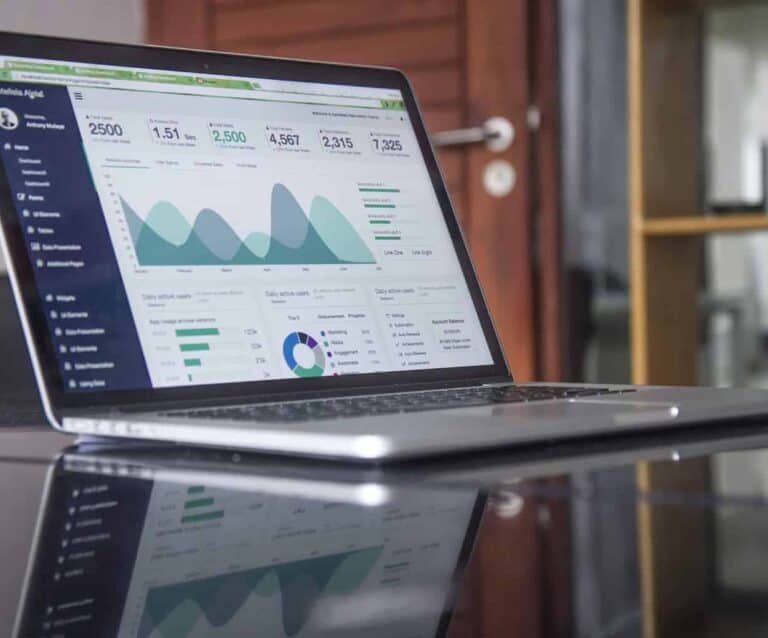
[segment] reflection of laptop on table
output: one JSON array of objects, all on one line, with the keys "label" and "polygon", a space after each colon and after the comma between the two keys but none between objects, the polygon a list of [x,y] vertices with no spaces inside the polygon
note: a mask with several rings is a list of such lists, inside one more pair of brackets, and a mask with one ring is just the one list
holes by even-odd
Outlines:
[{"label": "reflection of laptop on table", "polygon": [[274,478],[137,465],[104,456],[66,454],[51,470],[16,627],[15,636],[44,635],[117,636],[251,636],[256,626],[260,636],[427,636],[442,635],[447,627],[458,572],[467,558],[477,531],[483,500],[475,490],[409,488],[322,483],[308,496],[302,483]]},{"label": "reflection of laptop on table", "polygon": [[0,34],[0,158],[0,218],[7,257],[46,413],[52,425],[72,433],[178,441],[354,459],[385,459],[681,424],[768,412],[768,397],[764,392],[612,387],[513,385],[410,87],[399,71]]}]

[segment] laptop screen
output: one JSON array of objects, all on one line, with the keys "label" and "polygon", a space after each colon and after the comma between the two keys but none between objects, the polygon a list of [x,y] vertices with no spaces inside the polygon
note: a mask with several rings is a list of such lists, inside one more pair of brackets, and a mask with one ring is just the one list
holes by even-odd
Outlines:
[{"label": "laptop screen", "polygon": [[381,372],[399,372],[493,365],[493,359],[401,93],[391,89],[179,72],[0,56],[0,153],[66,392],[159,388]]}]

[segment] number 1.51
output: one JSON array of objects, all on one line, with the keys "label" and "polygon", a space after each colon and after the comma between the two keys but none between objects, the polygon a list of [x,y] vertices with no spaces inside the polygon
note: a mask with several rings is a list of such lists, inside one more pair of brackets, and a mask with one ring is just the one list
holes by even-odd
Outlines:
[{"label": "number 1.51", "polygon": [[157,140],[170,141],[181,140],[180,132],[178,128],[173,126],[166,126],[162,127],[156,125],[151,127],[151,131],[153,135]]}]

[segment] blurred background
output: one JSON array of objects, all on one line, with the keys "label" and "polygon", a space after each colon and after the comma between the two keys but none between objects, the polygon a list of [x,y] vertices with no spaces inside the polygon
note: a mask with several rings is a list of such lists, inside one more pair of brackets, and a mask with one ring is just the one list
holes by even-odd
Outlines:
[{"label": "blurred background", "polygon": [[[509,149],[493,153],[480,142],[440,147],[441,163],[517,379],[623,382],[633,381],[631,348],[630,155],[647,151],[640,143],[630,154],[628,88],[628,0],[392,0],[383,14],[374,0],[76,0],[64,3],[41,0],[1,0],[0,23],[3,29],[116,41],[173,45],[272,55],[397,66],[409,72],[432,134],[481,126],[491,117],[504,117],[514,126],[515,138]],[[768,6],[759,3],[655,2],[672,13],[695,12],[680,29],[695,30],[697,49],[686,83],[695,90],[685,115],[698,127],[691,158],[695,163],[695,208],[664,216],[708,215],[729,222],[766,211],[768,125],[762,115],[768,104],[768,46],[762,36],[768,23]],[[743,233],[702,232],[698,257],[696,348],[695,372],[679,382],[715,385],[767,384],[765,348],[768,341],[768,242],[758,225]],[[502,180],[501,190],[491,192],[486,181]]]},{"label": "blurred background", "polygon": [[[0,25],[3,29],[107,40],[179,46],[400,67],[409,74],[438,149],[441,165],[516,379],[768,386],[768,117],[768,3],[707,0],[388,0],[86,0],[1,0]],[[549,550],[563,547],[581,598],[574,601],[556,587],[550,593],[565,617],[574,613],[580,635],[633,636],[639,633],[641,609],[635,545],[626,543],[627,531],[638,525],[635,508],[607,512],[592,504],[562,514],[571,522],[553,530]],[[708,548],[717,587],[736,592],[768,592],[768,581],[740,541],[740,520],[721,516],[710,524],[719,541]],[[732,463],[678,468],[675,480],[728,492],[768,495],[768,460],[756,453]],[[604,471],[575,478],[576,488],[599,489],[604,485],[649,487],[657,474]],[[463,129],[482,129],[490,118],[504,118],[514,129],[514,140],[504,149],[481,141],[460,144]],[[1,321],[17,328],[9,296]],[[558,617],[553,616],[544,635],[558,635]],[[1,345],[8,351],[21,347],[15,338]],[[640,532],[652,533],[653,521],[643,520]],[[693,551],[682,538],[676,552]],[[502,600],[493,613],[508,613]]]}]

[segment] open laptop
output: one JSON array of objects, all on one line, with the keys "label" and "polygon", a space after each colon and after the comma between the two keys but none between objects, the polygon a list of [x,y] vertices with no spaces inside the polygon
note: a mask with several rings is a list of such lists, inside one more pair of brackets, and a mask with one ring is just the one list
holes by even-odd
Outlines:
[{"label": "open laptop", "polygon": [[515,385],[494,329],[412,91],[405,76],[397,70],[0,34],[0,217],[5,254],[46,415],[55,428],[79,434],[151,439],[360,460],[384,460],[768,413],[768,394],[763,391],[573,386]]}]

